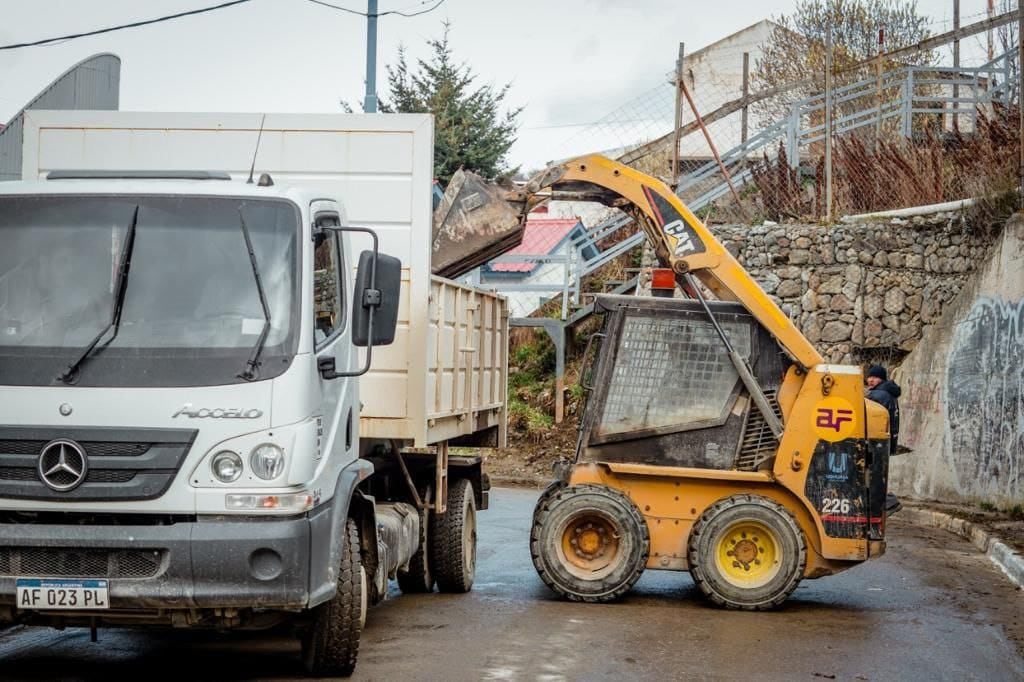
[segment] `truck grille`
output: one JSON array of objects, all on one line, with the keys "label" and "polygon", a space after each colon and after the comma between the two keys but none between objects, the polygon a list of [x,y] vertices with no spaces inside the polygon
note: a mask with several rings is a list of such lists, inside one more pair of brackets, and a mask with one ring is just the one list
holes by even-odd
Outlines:
[{"label": "truck grille", "polygon": [[[98,441],[92,442],[82,441],[81,445],[85,448],[90,456],[134,456],[144,454],[150,447],[151,443],[142,443]],[[0,453],[23,455],[38,455],[49,440],[0,439]]]},{"label": "truck grille", "polygon": [[[776,453],[778,443],[757,406],[752,404],[749,411],[741,442],[739,448],[735,465],[736,469],[743,471],[755,471],[765,461]],[[781,409],[778,403],[776,390],[765,391],[765,395],[773,410],[780,421],[782,420]]]},{"label": "truck grille", "polygon": [[165,552],[161,550],[127,550],[0,547],[0,576],[45,577],[107,578],[118,579],[141,579],[155,577],[163,564]]},{"label": "truck grille", "polygon": [[[81,501],[143,500],[160,496],[169,487],[186,456],[196,434],[196,430],[172,429],[56,428],[48,427],[0,427],[0,498]],[[56,491],[44,484],[38,473],[40,455],[47,444],[58,438],[73,440],[82,447],[88,460],[88,472],[84,481],[71,491]]]}]

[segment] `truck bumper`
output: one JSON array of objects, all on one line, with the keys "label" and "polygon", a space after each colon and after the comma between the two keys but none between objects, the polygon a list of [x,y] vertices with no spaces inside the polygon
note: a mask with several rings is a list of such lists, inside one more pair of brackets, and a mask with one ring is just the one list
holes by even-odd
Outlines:
[{"label": "truck bumper", "polygon": [[0,524],[0,606],[14,607],[17,577],[104,578],[109,580],[110,611],[149,609],[259,608],[297,610],[307,606],[310,587],[311,522],[307,517],[278,520],[267,518],[227,519],[222,517],[165,525],[72,525]]}]

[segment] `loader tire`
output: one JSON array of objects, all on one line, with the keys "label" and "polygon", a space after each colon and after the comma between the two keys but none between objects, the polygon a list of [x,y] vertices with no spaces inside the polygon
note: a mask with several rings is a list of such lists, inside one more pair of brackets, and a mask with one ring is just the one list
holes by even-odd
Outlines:
[{"label": "loader tire", "polygon": [[[409,562],[407,569],[397,571],[397,581],[402,592],[408,594],[433,592],[435,579],[430,567],[429,546],[431,535],[431,529],[432,515],[429,509],[420,509],[420,542],[419,547]],[[428,486],[422,493],[422,499],[426,501],[430,500],[432,496],[432,488]]]},{"label": "loader tire", "polygon": [[631,500],[617,490],[597,485],[553,486],[539,500],[535,513],[530,542],[532,559],[539,576],[550,589],[568,600],[595,603],[612,601],[626,594],[641,576],[648,560],[650,542],[647,524],[639,510]]},{"label": "loader tire", "polygon": [[533,523],[536,523],[538,515],[546,511],[551,500],[557,492],[567,487],[567,482],[560,480],[555,480],[548,485],[537,500],[533,514]]},{"label": "loader tire", "polygon": [[333,599],[316,607],[312,625],[302,638],[302,656],[305,669],[308,674],[318,677],[350,676],[356,667],[360,638],[367,607],[367,592],[366,575],[361,562],[359,533],[355,520],[347,519],[344,529],[345,533],[336,595]]},{"label": "loader tire", "polygon": [[459,479],[449,486],[446,513],[434,516],[435,523],[430,545],[431,565],[439,591],[449,593],[465,593],[471,590],[475,576],[477,536],[475,496],[471,481],[467,479]]},{"label": "loader tire", "polygon": [[803,576],[807,557],[806,539],[796,520],[785,507],[764,497],[748,494],[740,494],[723,499],[708,507],[694,525],[688,543],[688,557],[691,575],[701,592],[714,604],[731,609],[752,610],[770,610],[782,604],[794,591]]}]

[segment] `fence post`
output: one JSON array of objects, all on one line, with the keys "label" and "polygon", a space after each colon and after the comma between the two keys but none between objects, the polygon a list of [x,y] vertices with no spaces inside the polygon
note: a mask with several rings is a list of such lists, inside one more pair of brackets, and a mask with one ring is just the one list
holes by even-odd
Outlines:
[{"label": "fence post", "polygon": [[914,67],[908,67],[906,80],[904,81],[901,106],[902,110],[902,135],[907,138],[912,138],[912,118],[914,87]]},{"label": "fence post", "polygon": [[745,144],[748,139],[748,115],[749,105],[745,102],[749,96],[749,52],[743,52],[743,59],[742,84],[742,95],[744,102],[741,121],[741,143]]},{"label": "fence post", "polygon": [[[959,112],[960,108],[959,95],[960,63],[960,41],[957,37],[953,42],[953,58],[954,74],[952,112],[951,121],[954,132],[959,130]],[[958,34],[960,27],[960,0],[953,0],[953,29]]]},{"label": "fence post", "polygon": [[1024,12],[1019,12],[1017,37],[1018,43],[1017,66],[1017,92],[1019,119],[1018,124],[1019,166],[1018,184],[1019,183],[1018,191],[1020,195],[1020,207],[1024,209]]},{"label": "fence post", "polygon": [[798,102],[791,105],[791,111],[787,125],[786,151],[790,167],[793,169],[799,168],[799,134],[800,112],[800,103]]},{"label": "fence post", "polygon": [[832,27],[830,21],[826,38],[825,106],[825,165],[826,199],[825,214],[826,224],[830,224],[832,220],[833,198],[832,137],[833,133],[832,116],[833,112],[832,89],[832,70],[833,50]]},{"label": "fence post", "polygon": [[674,102],[675,106],[675,115],[673,137],[673,148],[671,162],[671,181],[670,186],[674,190],[678,187],[680,171],[679,146],[680,141],[679,130],[682,125],[682,109],[681,92],[685,75],[683,71],[684,49],[684,43],[680,42],[678,48],[678,53],[676,65]]}]

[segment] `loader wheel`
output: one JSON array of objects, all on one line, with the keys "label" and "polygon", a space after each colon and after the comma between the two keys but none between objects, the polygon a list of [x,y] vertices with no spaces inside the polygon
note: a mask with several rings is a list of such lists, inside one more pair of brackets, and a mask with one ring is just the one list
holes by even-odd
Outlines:
[{"label": "loader wheel", "polygon": [[471,590],[475,575],[477,537],[475,496],[471,481],[467,479],[456,480],[449,488],[446,513],[435,516],[434,532],[430,542],[431,562],[439,591],[450,593],[465,593]]},{"label": "loader wheel", "polygon": [[573,601],[604,602],[615,600],[629,591],[639,578],[646,565],[649,552],[649,531],[643,516],[630,499],[614,489],[592,485],[550,487],[551,495],[542,495],[535,512],[530,544],[533,563],[539,575],[548,587],[560,595]]},{"label": "loader wheel", "polygon": [[805,538],[795,519],[782,505],[761,496],[742,494],[721,500],[708,508],[693,526],[688,545],[690,571],[695,582],[704,595],[715,604],[727,608],[749,610],[769,610],[783,603],[795,589],[803,576],[807,554]]},{"label": "loader wheel", "polygon": [[533,522],[536,523],[539,514],[546,510],[547,507],[554,495],[567,487],[567,483],[561,480],[555,480],[549,484],[541,494],[535,505],[533,516]]},{"label": "loader wheel", "polygon": [[361,633],[364,624],[367,607],[367,584],[366,575],[361,562],[359,533],[355,520],[349,519],[345,523],[341,562],[338,578],[337,593],[333,599],[317,607],[312,625],[302,638],[302,659],[307,673],[317,677],[336,676],[349,677],[355,669]]},{"label": "loader wheel", "polygon": [[[430,524],[432,520],[432,515],[429,509],[420,509],[420,542],[419,547],[410,561],[406,570],[399,570],[397,574],[397,581],[402,592],[407,594],[420,593],[429,593],[433,591],[435,579],[430,567],[429,554],[429,544],[431,539]],[[432,487],[428,486],[422,492],[422,500],[432,500]]]}]

